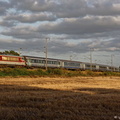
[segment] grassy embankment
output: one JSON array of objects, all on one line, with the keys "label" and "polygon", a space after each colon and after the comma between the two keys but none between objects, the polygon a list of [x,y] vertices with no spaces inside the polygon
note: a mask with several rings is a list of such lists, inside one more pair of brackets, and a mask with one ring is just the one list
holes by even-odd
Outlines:
[{"label": "grassy embankment", "polygon": [[0,70],[0,77],[10,76],[14,77],[19,76],[23,76],[38,77],[43,77],[48,76],[53,77],[57,76],[56,77],[60,76],[61,77],[67,77],[82,76],[120,76],[120,72],[94,72],[89,70],[85,71],[73,71],[61,69],[48,69],[47,71],[43,69],[34,69],[18,68],[3,68],[1,69]]}]

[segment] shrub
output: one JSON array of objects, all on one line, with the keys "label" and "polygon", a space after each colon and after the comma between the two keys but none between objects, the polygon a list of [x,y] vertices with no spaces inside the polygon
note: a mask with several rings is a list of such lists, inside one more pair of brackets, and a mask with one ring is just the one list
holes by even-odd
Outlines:
[{"label": "shrub", "polygon": [[48,74],[47,72],[41,69],[38,69],[34,71],[35,75],[44,76]]},{"label": "shrub", "polygon": [[58,75],[62,75],[63,73],[61,69],[53,69],[54,74]]},{"label": "shrub", "polygon": [[86,70],[87,75],[94,76],[95,74],[96,73],[90,70]]},{"label": "shrub", "polygon": [[61,69],[48,69],[47,72],[48,74],[53,75],[62,75],[63,73]]}]

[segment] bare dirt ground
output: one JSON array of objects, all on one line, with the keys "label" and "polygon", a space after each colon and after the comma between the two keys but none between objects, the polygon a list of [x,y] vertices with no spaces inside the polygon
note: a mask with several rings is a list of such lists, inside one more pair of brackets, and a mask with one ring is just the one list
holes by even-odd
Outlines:
[{"label": "bare dirt ground", "polygon": [[115,120],[113,119],[119,120],[120,118],[120,77],[82,77],[60,78],[51,78],[47,77],[47,78],[42,77],[38,78],[11,78],[7,77],[9,78],[0,78],[0,120],[55,120]]}]

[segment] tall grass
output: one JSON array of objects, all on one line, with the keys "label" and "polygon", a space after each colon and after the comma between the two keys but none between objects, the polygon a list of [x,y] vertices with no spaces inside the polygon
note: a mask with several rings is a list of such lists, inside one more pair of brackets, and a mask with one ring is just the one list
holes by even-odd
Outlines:
[{"label": "tall grass", "polygon": [[88,70],[84,71],[78,71],[80,70],[74,71],[62,69],[48,69],[47,71],[43,69],[35,69],[19,68],[4,68],[0,70],[0,75],[1,77],[10,76],[14,77],[19,76],[34,76],[32,77],[37,76],[44,76],[42,77],[47,76],[56,76],[67,77],[82,76],[120,76],[120,72],[96,72]]}]

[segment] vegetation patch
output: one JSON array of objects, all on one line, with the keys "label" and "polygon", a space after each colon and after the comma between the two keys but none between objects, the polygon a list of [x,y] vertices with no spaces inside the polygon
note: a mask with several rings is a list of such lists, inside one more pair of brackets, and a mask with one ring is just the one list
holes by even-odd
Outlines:
[{"label": "vegetation patch", "polygon": [[1,77],[10,76],[14,77],[19,76],[29,76],[33,77],[36,76],[40,77],[51,76],[49,77],[53,76],[56,77],[54,76],[58,77],[56,76],[64,77],[68,77],[83,76],[120,76],[120,72],[96,72],[88,70],[84,71],[75,70],[77,71],[75,71],[63,69],[47,69],[49,70],[41,69],[35,69],[19,68],[2,68],[0,71],[0,75]]}]

